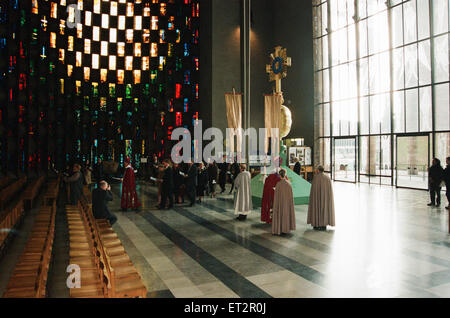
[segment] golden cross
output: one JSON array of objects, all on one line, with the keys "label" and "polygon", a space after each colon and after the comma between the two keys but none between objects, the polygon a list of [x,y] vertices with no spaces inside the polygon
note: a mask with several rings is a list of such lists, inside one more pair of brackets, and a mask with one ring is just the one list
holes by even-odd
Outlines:
[{"label": "golden cross", "polygon": [[281,86],[281,80],[287,76],[287,67],[290,67],[292,65],[292,61],[290,57],[287,57],[287,49],[280,46],[275,47],[275,52],[270,54],[271,60],[271,64],[266,65],[266,71],[269,75],[269,81],[276,81],[276,93],[282,93]]}]

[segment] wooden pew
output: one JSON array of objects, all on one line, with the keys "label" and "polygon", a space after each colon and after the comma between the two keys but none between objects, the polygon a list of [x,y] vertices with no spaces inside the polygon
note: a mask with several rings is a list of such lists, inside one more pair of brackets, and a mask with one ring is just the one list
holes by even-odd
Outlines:
[{"label": "wooden pew", "polygon": [[4,211],[0,212],[0,250],[3,250],[6,244],[5,244],[10,233],[16,226],[22,216],[24,211],[23,204],[23,200],[20,198],[15,201],[7,207]]},{"label": "wooden pew", "polygon": [[83,194],[88,203],[91,203],[92,201],[92,192],[87,185],[84,185],[83,188]]},{"label": "wooden pew", "polygon": [[13,200],[15,196],[24,186],[27,182],[27,177],[22,177],[10,185],[9,185],[0,191],[0,210],[3,210],[7,205],[9,203]]},{"label": "wooden pew", "polygon": [[106,297],[111,298],[134,297],[146,297],[147,292],[146,288],[142,282],[141,278],[123,247],[115,232],[111,228],[107,220],[95,220],[92,211],[92,207],[86,199],[91,199],[89,188],[85,187],[84,190],[85,197],[80,200],[78,206],[66,206],[67,217],[69,225],[70,247],[70,263],[79,265],[81,270],[81,289],[74,288],[70,290],[71,297]]},{"label": "wooden pew", "polygon": [[45,178],[46,177],[42,176],[30,183],[26,188],[23,195],[24,203],[25,208],[31,209],[33,207],[33,203],[35,199],[38,195],[42,185],[45,180]]},{"label": "wooden pew", "polygon": [[52,180],[48,182],[47,188],[43,198],[43,204],[46,205],[52,205],[54,201],[56,201],[57,198],[59,193],[59,188],[61,179],[60,175],[56,180]]},{"label": "wooden pew", "polygon": [[92,227],[93,236],[97,238],[97,244],[99,252],[102,256],[105,267],[106,273],[110,280],[107,289],[108,293],[107,297],[116,298],[126,298],[137,297],[146,298],[147,290],[141,278],[130,259],[117,235],[111,227],[107,220],[95,220],[92,211],[92,205],[81,199],[80,203],[83,210]]},{"label": "wooden pew", "polygon": [[4,177],[3,176],[0,180],[0,189],[2,189],[8,185],[10,184],[11,180],[12,179],[8,176]]},{"label": "wooden pew", "polygon": [[51,258],[55,227],[56,203],[51,206],[41,206],[38,213],[35,218],[33,226],[25,247],[15,267],[6,289],[3,295],[6,298],[41,298],[46,297],[48,272]]},{"label": "wooden pew", "polygon": [[81,288],[70,288],[70,296],[74,298],[104,298],[106,293],[103,278],[100,267],[100,261],[99,257],[95,251],[95,244],[89,224],[82,210],[80,205],[74,206],[67,205],[66,210],[69,229],[69,250],[70,264],[75,264],[80,266],[81,274]]}]

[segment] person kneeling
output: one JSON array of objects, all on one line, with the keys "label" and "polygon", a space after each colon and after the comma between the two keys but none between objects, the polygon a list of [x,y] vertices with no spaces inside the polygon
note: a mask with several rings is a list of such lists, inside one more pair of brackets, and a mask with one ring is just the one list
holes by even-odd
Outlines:
[{"label": "person kneeling", "polygon": [[97,188],[92,191],[92,209],[95,219],[107,219],[111,226],[117,221],[117,217],[109,211],[108,206],[107,207],[108,202],[113,200],[113,198],[110,185],[105,181],[100,181]]}]

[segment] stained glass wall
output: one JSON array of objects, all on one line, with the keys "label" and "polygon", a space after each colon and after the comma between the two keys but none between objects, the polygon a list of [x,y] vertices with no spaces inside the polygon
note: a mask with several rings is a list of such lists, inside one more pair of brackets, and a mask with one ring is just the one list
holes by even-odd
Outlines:
[{"label": "stained glass wall", "polygon": [[30,173],[48,169],[53,163],[58,170],[73,162],[95,161],[99,158],[122,162],[127,154],[131,156],[137,167],[141,157],[156,153],[160,156],[168,155],[171,145],[168,140],[173,129],[182,126],[190,129],[198,118],[199,92],[199,0],[104,1],[36,0],[30,1],[0,0],[0,159],[2,171]]}]

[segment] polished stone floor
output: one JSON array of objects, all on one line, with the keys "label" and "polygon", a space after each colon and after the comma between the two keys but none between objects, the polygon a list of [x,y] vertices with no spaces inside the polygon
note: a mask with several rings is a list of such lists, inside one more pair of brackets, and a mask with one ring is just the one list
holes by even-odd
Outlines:
[{"label": "polished stone floor", "polygon": [[[265,297],[450,297],[450,236],[448,232],[448,212],[442,207],[427,208],[428,192],[362,184],[334,183],[336,215],[336,227],[324,232],[316,232],[306,225],[307,206],[296,206],[297,230],[285,236],[273,236],[270,232],[270,226],[259,222],[260,214],[257,209],[245,222],[239,222],[234,219],[231,196],[221,196],[217,199],[206,199],[204,203],[192,208],[182,205],[168,211],[156,211],[156,188],[143,182],[138,189],[143,205],[142,212],[120,212],[119,187],[114,187],[115,200],[111,204],[111,209],[119,218],[114,228],[148,288],[148,297],[217,297],[221,298],[244,297],[252,298]],[[62,272],[66,263],[63,256],[68,249],[61,243],[56,246],[59,256],[49,281],[49,296],[54,297],[67,297],[68,293],[64,291],[65,276]],[[64,217],[57,218],[57,237],[64,241]],[[9,269],[0,273],[0,291],[2,293]],[[6,265],[9,257],[0,260],[0,268]]]}]

